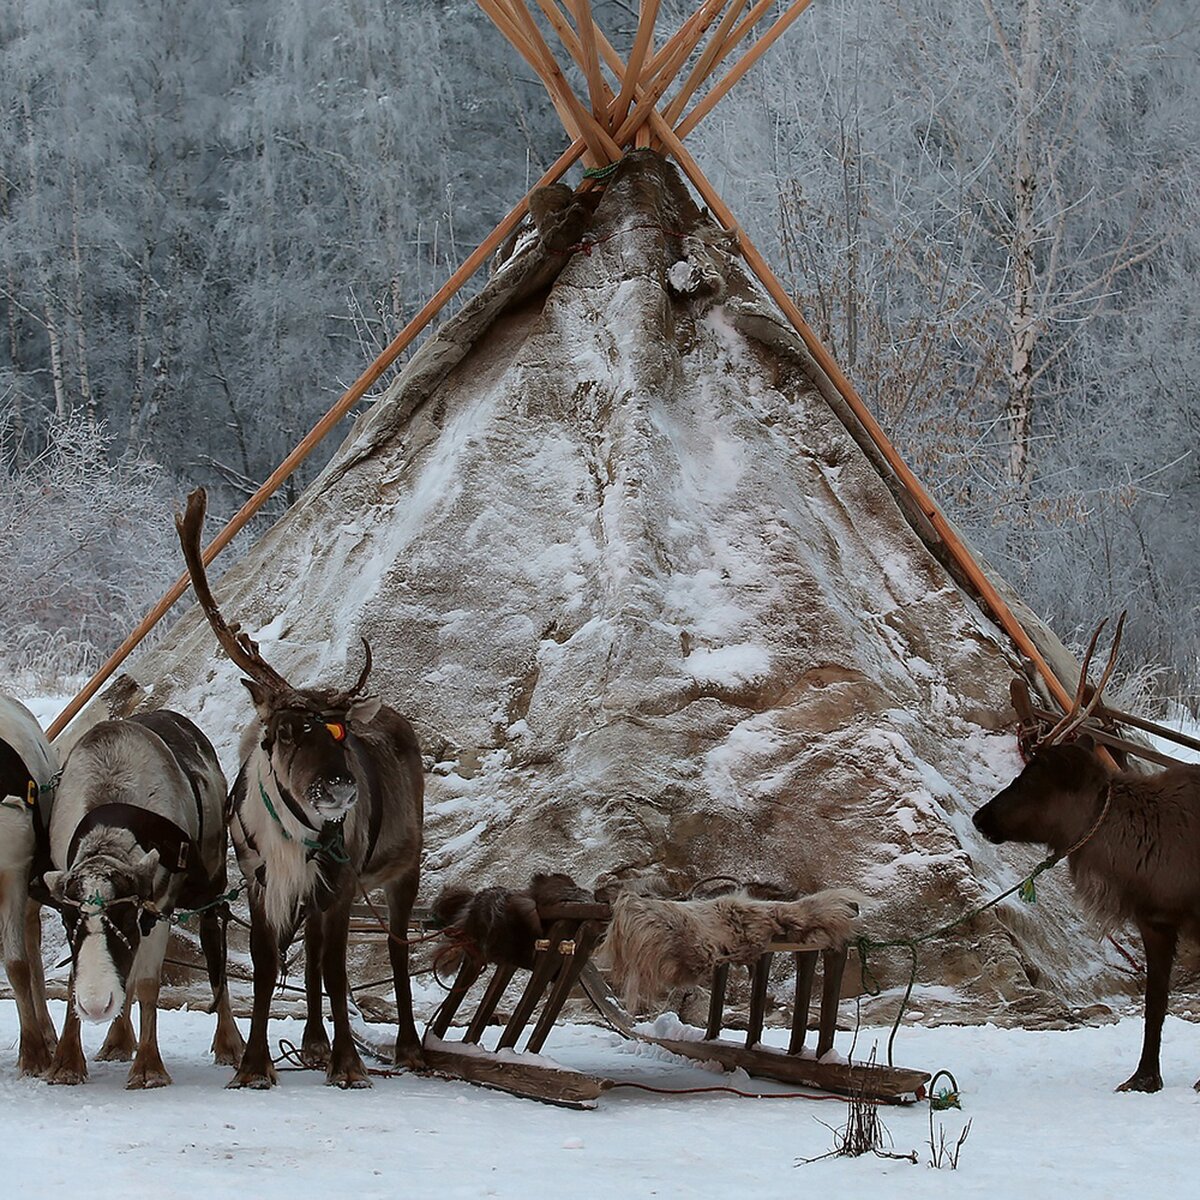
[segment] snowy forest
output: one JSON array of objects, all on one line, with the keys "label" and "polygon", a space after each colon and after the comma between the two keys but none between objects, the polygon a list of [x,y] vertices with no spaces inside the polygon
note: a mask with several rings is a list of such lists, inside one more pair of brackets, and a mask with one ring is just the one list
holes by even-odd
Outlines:
[{"label": "snowy forest", "polygon": [[[0,506],[3,655],[10,670],[86,671],[111,649],[181,570],[169,516],[188,487],[206,484],[217,517],[228,517],[565,147],[564,133],[541,85],[472,3],[427,0],[18,0],[0,10],[0,430],[4,468]],[[1195,707],[1200,690],[1200,490],[1197,309],[1200,239],[1200,37],[1190,0],[818,0],[687,142],[921,478],[974,545],[1065,638],[1080,640],[1103,615],[1130,609],[1121,666],[1146,696]],[[264,511],[268,523],[311,481],[340,438],[337,431]],[[619,0],[592,0],[599,18],[629,45],[637,13]],[[676,28],[679,6],[666,2],[662,27]]]}]

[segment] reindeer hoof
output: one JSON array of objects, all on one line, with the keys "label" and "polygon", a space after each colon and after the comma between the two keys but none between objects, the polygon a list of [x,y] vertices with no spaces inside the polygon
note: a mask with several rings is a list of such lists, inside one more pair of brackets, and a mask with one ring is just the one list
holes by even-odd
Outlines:
[{"label": "reindeer hoof", "polygon": [[73,1086],[83,1084],[87,1079],[87,1073],[86,1066],[82,1069],[60,1065],[51,1067],[46,1073],[44,1077],[46,1083],[52,1085]]},{"label": "reindeer hoof", "polygon": [[333,1055],[328,1068],[326,1084],[344,1089],[353,1088],[368,1088],[372,1086],[371,1080],[356,1051],[348,1053],[343,1052]]},{"label": "reindeer hoof", "polygon": [[393,1061],[395,1065],[417,1073],[426,1069],[422,1046],[418,1043],[411,1043],[403,1044],[397,1043]]},{"label": "reindeer hoof", "polygon": [[117,1044],[112,1046],[104,1045],[94,1056],[95,1061],[104,1061],[127,1062],[132,1060],[134,1056],[132,1048]]},{"label": "reindeer hoof", "polygon": [[43,1076],[49,1070],[52,1060],[51,1050],[43,1044],[36,1047],[23,1047],[19,1053],[18,1062],[18,1072],[20,1076]]},{"label": "reindeer hoof", "polygon": [[222,1066],[238,1066],[242,1059],[245,1048],[245,1042],[239,1037],[235,1040],[221,1041],[215,1038],[211,1048],[215,1064]]},{"label": "reindeer hoof", "polygon": [[1154,1093],[1160,1091],[1163,1086],[1161,1075],[1156,1072],[1138,1072],[1116,1088],[1116,1092],[1128,1092],[1133,1091],[1147,1093]]},{"label": "reindeer hoof", "polygon": [[344,1090],[351,1089],[362,1089],[371,1088],[373,1085],[371,1080],[364,1071],[360,1074],[347,1071],[328,1075],[326,1082],[327,1086],[336,1086]]},{"label": "reindeer hoof", "polygon": [[232,1089],[247,1088],[257,1090],[266,1090],[278,1084],[278,1076],[273,1064],[268,1064],[265,1070],[257,1070],[243,1066],[225,1087]]},{"label": "reindeer hoof", "polygon": [[125,1086],[130,1090],[138,1090],[158,1088],[171,1085],[172,1081],[167,1071],[163,1067],[151,1068],[140,1068],[135,1065],[127,1078]]},{"label": "reindeer hoof", "polygon": [[304,1037],[300,1049],[300,1058],[304,1065],[312,1068],[327,1069],[329,1065],[331,1054],[331,1048],[327,1037],[322,1029],[322,1035],[318,1037]]}]

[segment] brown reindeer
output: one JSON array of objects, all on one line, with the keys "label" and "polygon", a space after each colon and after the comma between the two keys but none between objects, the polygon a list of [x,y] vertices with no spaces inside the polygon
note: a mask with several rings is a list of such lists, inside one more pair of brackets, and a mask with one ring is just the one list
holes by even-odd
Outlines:
[{"label": "brown reindeer", "polygon": [[1082,707],[1088,665],[1102,626],[1094,634],[1082,667],[1079,689],[1071,710],[1037,747],[1019,777],[974,814],[974,824],[993,844],[1008,841],[1045,844],[1056,856],[1067,858],[1073,883],[1086,909],[1107,929],[1129,920],[1136,924],[1145,946],[1147,976],[1142,1053],[1135,1072],[1116,1090],[1155,1092],[1162,1088],[1160,1068],[1161,1032],[1167,1006],[1170,972],[1179,935],[1200,936],[1200,766],[1179,765],[1153,775],[1115,770],[1101,759],[1092,738],[1084,733],[1071,744],[1062,744],[1094,710],[1114,664],[1125,614],[1121,616],[1106,672],[1086,708]]},{"label": "brown reindeer", "polygon": [[[379,701],[362,695],[371,668],[370,646],[359,680],[348,690],[293,687],[264,661],[250,636],[227,626],[212,596],[201,555],[200,541],[206,498],[202,488],[189,495],[186,515],[175,520],[195,592],[221,647],[244,673],[258,719],[242,735],[242,767],[229,797],[231,835],[249,895],[255,998],[249,1040],[231,1087],[267,1088],[278,1082],[267,1043],[268,1018],[282,951],[304,923],[307,1013],[300,1054],[307,1063],[327,1067],[327,1082],[342,1087],[367,1087],[371,1083],[352,1040],[347,1003],[346,953],[351,903],[360,892],[383,887],[389,909],[389,947],[398,1013],[397,1062],[416,1069],[423,1061],[413,1016],[408,973],[407,928],[418,885],[422,835],[423,777],[419,746],[409,722]],[[333,1034],[331,1047],[322,1019],[322,980],[331,1005]]]}]

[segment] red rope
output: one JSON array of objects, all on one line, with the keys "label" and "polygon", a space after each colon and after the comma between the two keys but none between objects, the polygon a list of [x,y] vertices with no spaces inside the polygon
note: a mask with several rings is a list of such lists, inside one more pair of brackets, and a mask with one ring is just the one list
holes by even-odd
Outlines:
[{"label": "red rope", "polygon": [[[668,1095],[686,1095],[704,1093],[725,1093],[748,1099],[802,1099],[818,1101],[848,1102],[846,1097],[799,1092],[753,1093],[724,1085],[717,1085],[689,1088],[674,1089],[627,1081],[619,1081],[612,1084],[611,1088],[630,1088],[655,1094]],[[863,1103],[878,1105],[880,1101],[860,1098]]]}]

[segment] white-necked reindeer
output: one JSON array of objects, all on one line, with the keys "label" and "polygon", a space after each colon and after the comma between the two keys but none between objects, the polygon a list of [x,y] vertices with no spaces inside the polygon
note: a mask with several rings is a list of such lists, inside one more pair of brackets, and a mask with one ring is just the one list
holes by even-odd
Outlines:
[{"label": "white-necked reindeer", "polygon": [[[235,1063],[240,1057],[243,1043],[232,1016],[225,984],[225,907],[222,902],[226,881],[225,779],[212,746],[196,726],[177,713],[157,711],[95,725],[83,735],[68,754],[56,792],[49,830],[50,854],[55,869],[45,872],[45,883],[67,926],[72,955],[70,994],[64,1028],[46,1078],[54,1084],[77,1084],[88,1076],[80,1035],[80,1021],[113,1022],[98,1059],[133,1060],[126,1083],[128,1088],[153,1088],[171,1083],[157,1046],[156,1015],[161,969],[175,907],[200,909],[200,933],[218,1018],[213,1050],[217,1063]],[[140,1024],[136,1055],[128,1009],[138,1000]]]},{"label": "white-necked reindeer", "polygon": [[1152,775],[1114,770],[1099,757],[1093,739],[1085,733],[1070,744],[1063,744],[1095,709],[1114,666],[1125,614],[1121,616],[1107,668],[1086,707],[1087,670],[1103,624],[1095,631],[1082,666],[1078,691],[1072,708],[1035,748],[1019,777],[975,813],[974,824],[990,842],[1042,843],[1068,862],[1072,881],[1086,909],[1106,928],[1131,920],[1142,935],[1146,957],[1143,1049],[1136,1070],[1117,1090],[1154,1092],[1162,1088],[1160,1064],[1161,1033],[1168,1000],[1170,971],[1180,933],[1200,936],[1200,766],[1180,765]]},{"label": "white-necked reindeer", "polygon": [[[382,886],[388,899],[389,943],[399,1021],[395,1061],[416,1068],[423,1062],[412,1012],[407,953],[408,920],[418,886],[423,816],[423,771],[418,743],[409,722],[375,698],[362,696],[371,666],[370,649],[360,679],[348,690],[294,687],[268,665],[249,636],[226,624],[211,593],[199,547],[206,500],[203,488],[189,495],[186,515],[175,519],[195,592],[221,647],[244,673],[257,718],[242,735],[242,766],[230,797],[231,835],[249,893],[255,1000],[250,1033],[241,1065],[230,1086],[264,1088],[278,1082],[266,1041],[270,1006],[278,974],[280,953],[304,923],[307,1013],[300,1052],[307,1063],[327,1066],[327,1082],[346,1088],[371,1085],[352,1038],[348,1015],[346,957],[351,903],[360,892]],[[322,979],[330,1000],[333,1028],[332,1046],[322,1021]]]},{"label": "white-necked reindeer", "polygon": [[29,883],[35,860],[35,851],[42,839],[39,824],[49,804],[38,805],[41,792],[50,787],[57,768],[54,752],[33,715],[16,700],[0,694],[0,948],[3,952],[4,966],[16,1000],[20,1025],[18,1069],[21,1074],[40,1074],[48,1067],[57,1041],[47,1006],[41,951],[40,905],[29,898]]}]

